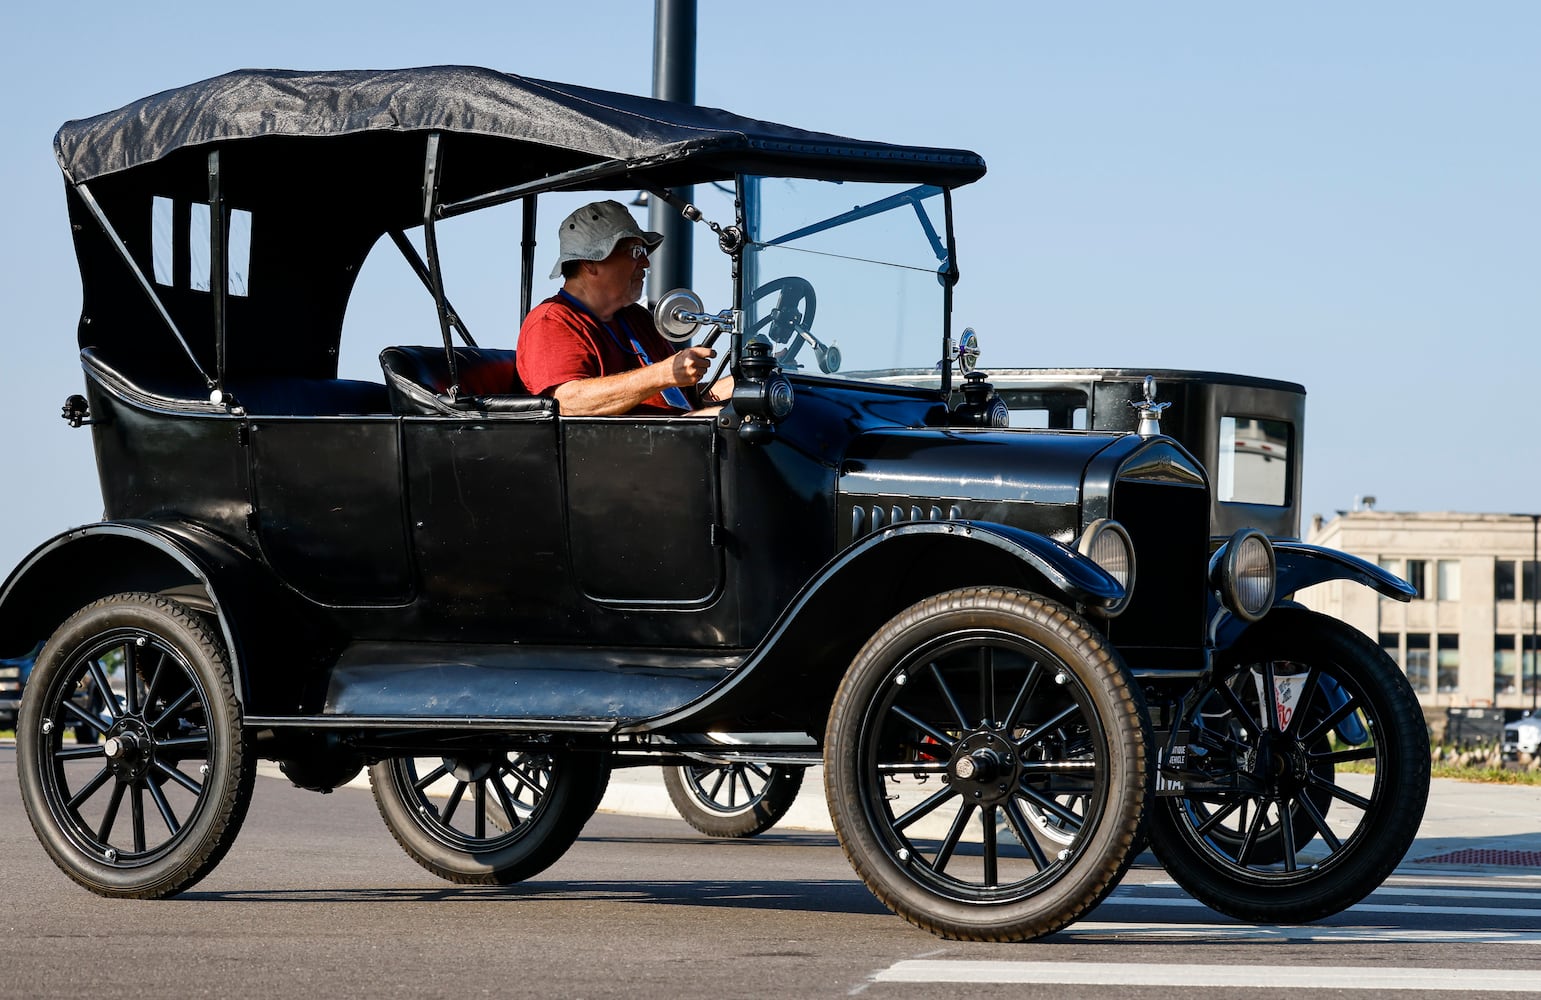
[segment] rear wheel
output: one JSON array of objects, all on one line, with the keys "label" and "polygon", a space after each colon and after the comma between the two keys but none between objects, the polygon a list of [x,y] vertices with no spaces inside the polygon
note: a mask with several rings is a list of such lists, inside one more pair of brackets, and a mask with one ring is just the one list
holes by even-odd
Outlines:
[{"label": "rear wheel", "polygon": [[[179,603],[153,594],[129,593],[102,599],[72,616],[51,637],[40,656],[21,709],[17,737],[17,759],[22,798],[35,832],[54,861],[72,879],[101,896],[165,898],[191,886],[213,869],[234,840],[251,797],[256,767],[242,732],[228,661],[221,641],[204,620]],[[71,745],[62,740],[67,729],[87,736]]]},{"label": "rear wheel", "polygon": [[609,777],[608,761],[602,754],[565,751],[534,753],[487,751],[440,757],[403,757],[384,760],[370,768],[370,780],[379,811],[401,848],[424,868],[449,881],[470,884],[508,884],[530,878],[558,860],[573,843],[600,802]]},{"label": "rear wheel", "polygon": [[1148,724],[1141,696],[1113,652],[1086,623],[1058,604],[1015,590],[965,589],[923,600],[889,622],[859,653],[840,686],[829,719],[825,754],[828,802],[839,839],[855,870],[879,899],[915,925],[951,938],[998,941],[1024,940],[1053,932],[1083,915],[1109,892],[1127,868],[1132,845],[1140,838],[1147,787]]},{"label": "rear wheel", "polygon": [[754,836],[772,827],[791,807],[802,784],[805,769],[745,762],[720,765],[700,764],[666,768],[664,772],[665,785],[672,803],[688,823],[703,834],[721,838],[741,838]]},{"label": "rear wheel", "polygon": [[[1337,913],[1364,898],[1389,876],[1411,845],[1423,814],[1429,786],[1429,748],[1423,715],[1404,675],[1373,641],[1339,621],[1299,609],[1281,607],[1250,628],[1233,649],[1219,656],[1210,686],[1200,694],[1185,724],[1189,778],[1183,797],[1159,799],[1153,812],[1152,847],[1172,877],[1196,898],[1222,913],[1253,922],[1306,922]],[[1338,767],[1352,763],[1367,765],[1374,773],[1347,774]]]}]

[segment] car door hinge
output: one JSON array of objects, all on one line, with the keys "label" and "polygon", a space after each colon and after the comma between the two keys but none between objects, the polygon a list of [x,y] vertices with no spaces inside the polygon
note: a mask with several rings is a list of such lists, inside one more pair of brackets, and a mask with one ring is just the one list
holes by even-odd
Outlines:
[{"label": "car door hinge", "polygon": [[242,421],[238,428],[238,445],[242,447],[248,446],[250,442],[250,425]]}]

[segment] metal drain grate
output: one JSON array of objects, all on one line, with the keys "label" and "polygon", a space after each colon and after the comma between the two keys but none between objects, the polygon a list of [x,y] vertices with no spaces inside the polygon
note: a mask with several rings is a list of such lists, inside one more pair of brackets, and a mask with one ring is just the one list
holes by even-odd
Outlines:
[{"label": "metal drain grate", "polygon": [[1417,859],[1419,863],[1529,867],[1541,867],[1541,850],[1463,849]]}]

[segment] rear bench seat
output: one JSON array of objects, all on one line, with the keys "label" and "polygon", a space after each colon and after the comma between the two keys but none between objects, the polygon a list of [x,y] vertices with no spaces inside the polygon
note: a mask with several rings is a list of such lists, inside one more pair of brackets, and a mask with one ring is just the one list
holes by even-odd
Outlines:
[{"label": "rear bench seat", "polygon": [[[447,415],[463,417],[509,416],[516,418],[541,418],[557,413],[556,400],[529,394],[518,378],[514,349],[455,347],[458,387],[452,385],[444,346],[395,346],[384,349],[380,355],[392,412],[402,415]],[[459,388],[456,394],[450,395],[451,388]]]},{"label": "rear bench seat", "polygon": [[[228,380],[226,388],[235,398],[236,404],[252,415],[283,416],[373,415],[392,412],[385,385],[360,380],[266,376]],[[186,363],[171,365],[157,371],[146,370],[142,358],[130,377],[125,368],[94,347],[81,350],[82,363],[87,373],[115,393],[150,407],[197,412],[227,412],[223,405],[209,403],[209,390]]]}]

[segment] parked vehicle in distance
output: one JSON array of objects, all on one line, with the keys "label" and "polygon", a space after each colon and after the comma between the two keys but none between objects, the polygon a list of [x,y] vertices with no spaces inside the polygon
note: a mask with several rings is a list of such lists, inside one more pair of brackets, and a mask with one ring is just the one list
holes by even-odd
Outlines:
[{"label": "parked vehicle in distance", "polygon": [[1528,713],[1522,718],[1504,725],[1501,748],[1501,754],[1505,760],[1519,760],[1524,754],[1533,757],[1541,753],[1541,717]]},{"label": "parked vehicle in distance", "polygon": [[10,658],[0,659],[0,729],[14,729],[20,705],[23,688],[32,668],[36,650],[31,654]]},{"label": "parked vehicle in distance", "polygon": [[[1371,639],[1288,600],[1302,586],[1343,578],[1407,601],[1408,585],[1358,558],[1293,541],[1281,525],[1298,507],[1298,452],[1270,409],[1184,412],[1241,387],[1223,381],[1067,376],[1087,397],[1087,428],[1013,428],[1003,395],[976,369],[978,342],[952,332],[957,253],[951,192],[985,174],[977,153],[844,138],[692,107],[461,66],[374,72],[238,71],[64,126],[55,138],[85,296],[77,337],[86,391],[65,401],[64,417],[93,435],[105,517],[41,543],[0,587],[0,656],[45,640],[17,724],[18,781],[33,830],[65,875],[102,896],[161,898],[186,890],[219,863],[245,818],[258,758],[274,759],[297,786],[326,792],[367,768],[380,813],[399,845],[423,867],[455,883],[505,884],[531,878],[572,846],[617,767],[799,769],[822,763],[834,831],[854,869],[882,903],[917,926],[953,938],[1005,941],[1043,936],[1083,916],[1112,890],[1146,836],[1171,876],[1207,905],[1242,919],[1301,923],[1349,907],[1384,881],[1412,841],[1428,795],[1428,741],[1405,677]],[[573,417],[519,384],[513,349],[478,346],[457,309],[438,240],[453,218],[506,205],[516,214],[522,312],[533,303],[539,204],[642,188],[715,233],[723,302],[675,289],[653,307],[664,335],[716,346],[736,387],[719,416]],[[387,238],[423,282],[429,331],[403,317],[376,381],[338,378],[339,349],[359,270]],[[1229,443],[1230,480],[1184,445],[1190,425]],[[684,192],[716,184],[733,194],[716,216],[689,203]],[[1368,789],[1341,786],[1336,770],[1349,762],[1374,768]],[[1286,474],[1245,467],[1282,440]],[[99,742],[72,746],[63,732],[83,724]],[[79,691],[101,695],[101,713],[79,709]],[[121,700],[104,673],[120,663]]]}]

